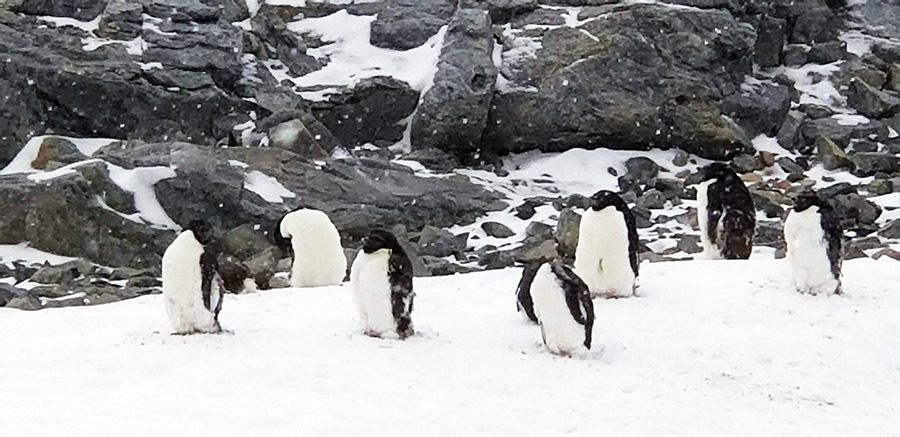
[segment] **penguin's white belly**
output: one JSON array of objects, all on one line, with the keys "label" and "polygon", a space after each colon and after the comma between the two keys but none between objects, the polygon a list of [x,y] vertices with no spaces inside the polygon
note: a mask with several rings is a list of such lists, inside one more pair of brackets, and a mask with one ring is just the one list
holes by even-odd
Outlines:
[{"label": "penguin's white belly", "polygon": [[[716,181],[714,180],[709,180],[699,184],[697,190],[697,200],[698,204],[697,213],[698,223],[700,231],[701,243],[703,250],[702,258],[709,259],[722,259],[721,249],[716,242],[709,239],[708,232],[709,227],[708,218],[708,187]],[[724,216],[718,222],[718,228],[715,235],[719,235]]]},{"label": "penguin's white belly", "polygon": [[593,297],[628,297],[633,295],[635,276],[630,263],[628,230],[623,214],[613,207],[607,207],[600,211],[587,210],[582,219],[574,266],[575,273],[583,280],[590,290]]},{"label": "penguin's white belly", "polygon": [[182,233],[166,251],[163,257],[162,267],[163,293],[167,315],[175,333],[212,332],[216,331],[216,324],[213,314],[204,307],[201,288],[202,282],[200,258],[204,248],[188,233]]},{"label": "penguin's white belly", "polygon": [[531,292],[534,305],[534,309],[540,324],[544,342],[548,349],[557,354],[570,355],[578,353],[585,353],[588,349],[584,346],[585,338],[585,327],[575,321],[567,306],[564,291],[557,281],[551,270],[550,264],[544,264],[539,270],[532,284]]},{"label": "penguin's white belly", "polygon": [[818,208],[814,206],[802,212],[791,212],[785,222],[784,230],[787,249],[787,257],[791,266],[793,282],[798,291],[811,294],[832,294],[837,290],[839,283],[832,272],[830,262],[827,255],[827,243],[821,224],[821,219],[818,213]]},{"label": "penguin's white belly", "polygon": [[352,267],[351,278],[354,301],[356,305],[362,326],[366,333],[386,338],[394,338],[398,336],[396,322],[393,316],[391,300],[391,287],[388,275],[390,253],[387,249],[370,254],[360,251]]}]

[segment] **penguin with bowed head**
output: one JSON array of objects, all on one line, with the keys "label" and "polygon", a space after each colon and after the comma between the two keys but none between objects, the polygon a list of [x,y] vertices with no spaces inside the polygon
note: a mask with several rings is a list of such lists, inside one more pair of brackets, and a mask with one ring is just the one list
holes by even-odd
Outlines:
[{"label": "penguin with bowed head", "polygon": [[290,278],[291,287],[313,287],[337,285],[341,284],[346,274],[347,261],[342,246],[339,232],[327,215],[322,211],[313,209],[301,208],[283,216],[277,226],[275,233],[276,242],[283,252],[290,255],[292,259]]},{"label": "penguin with bowed head", "polygon": [[842,232],[840,224],[830,204],[810,190],[799,195],[785,221],[784,232],[787,251],[786,255],[791,267],[793,283],[799,292],[817,295],[841,294]]},{"label": "penguin with bowed head", "polygon": [[575,256],[574,269],[578,275],[588,286],[593,297],[603,297],[620,298],[634,296],[639,269],[638,250],[639,242],[635,219],[626,202],[617,194],[607,190],[600,190],[591,197],[590,207],[582,216]]},{"label": "penguin with bowed head", "polygon": [[587,352],[591,347],[594,310],[588,287],[573,271],[557,259],[539,266],[532,282],[530,292],[534,307],[534,312],[540,324],[543,342],[550,351],[556,354],[566,356],[581,355]]},{"label": "penguin with bowed head", "polygon": [[410,259],[394,235],[385,230],[374,230],[366,236],[351,268],[350,280],[353,299],[357,309],[360,321],[366,335],[381,338],[405,339],[414,334],[411,316],[415,294],[413,290],[413,267]]},{"label": "penguin with bowed head", "polygon": [[701,171],[702,181],[697,188],[698,218],[704,254],[708,259],[748,259],[752,252],[755,227],[755,210],[750,192],[738,175],[725,164],[717,162],[704,167]]},{"label": "penguin with bowed head", "polygon": [[213,232],[209,224],[195,219],[171,244],[164,253],[162,261],[162,271],[163,293],[166,311],[174,332],[181,335],[199,333],[217,333],[222,330],[217,317],[221,310],[225,287],[218,272],[217,255],[212,242]]}]

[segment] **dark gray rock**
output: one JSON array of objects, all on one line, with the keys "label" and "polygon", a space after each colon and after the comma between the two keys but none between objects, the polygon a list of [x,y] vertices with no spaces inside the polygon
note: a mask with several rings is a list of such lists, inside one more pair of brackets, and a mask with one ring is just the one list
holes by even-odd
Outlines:
[{"label": "dark gray rock", "polygon": [[274,237],[270,235],[265,235],[263,230],[269,230],[258,224],[251,224],[243,224],[227,231],[218,241],[219,248],[221,252],[233,256],[239,260],[244,261],[275,247],[272,243]]},{"label": "dark gray rock", "polygon": [[664,194],[658,190],[654,188],[643,193],[637,200],[636,207],[648,209],[661,209],[665,208],[666,202],[666,198]]},{"label": "dark gray rock", "polygon": [[0,307],[6,306],[10,300],[14,299],[15,297],[20,296],[27,294],[27,290],[19,289],[11,285],[4,283],[0,283]]},{"label": "dark gray rock", "polygon": [[530,222],[526,229],[526,235],[529,237],[534,237],[542,239],[549,239],[553,238],[554,233],[554,229],[552,226],[539,222]]},{"label": "dark gray rock", "polygon": [[550,261],[558,257],[558,253],[556,243],[551,239],[529,238],[524,241],[522,246],[512,251],[514,260],[519,263],[524,264],[529,264],[537,262],[545,262]]},{"label": "dark gray rock", "polygon": [[757,246],[763,246],[775,248],[785,247],[783,228],[781,221],[757,221],[754,235],[753,244]]},{"label": "dark gray rock", "polygon": [[514,236],[515,234],[510,228],[500,223],[496,222],[485,222],[481,224],[481,229],[489,236],[497,238],[508,238]]},{"label": "dark gray rock", "polygon": [[830,139],[826,137],[820,137],[816,142],[817,155],[819,159],[823,164],[824,168],[828,170],[833,170],[841,168],[849,168],[851,163],[846,152],[838,146]]},{"label": "dark gray rock", "polygon": [[889,179],[876,179],[869,183],[866,188],[872,195],[878,196],[888,194],[894,192],[894,181]]},{"label": "dark gray rock", "polygon": [[684,235],[679,238],[676,248],[677,249],[688,254],[695,254],[699,253],[703,251],[703,249],[700,245],[700,237],[693,235]]},{"label": "dark gray rock", "polygon": [[876,67],[858,60],[854,60],[841,63],[840,68],[836,75],[837,86],[852,88],[852,81],[860,80],[879,91],[884,85],[887,79],[887,74],[880,69]]},{"label": "dark gray rock", "polygon": [[29,293],[11,298],[4,307],[29,311],[38,310],[42,308],[41,300],[37,297]]},{"label": "dark gray rock", "polygon": [[873,176],[878,173],[894,174],[900,170],[900,158],[891,154],[875,152],[866,152],[862,153],[855,153],[849,157],[853,165],[853,173],[859,177]]},{"label": "dark gray rock", "polygon": [[372,23],[370,38],[371,44],[377,47],[398,50],[406,50],[420,46],[437,33],[440,27],[448,23],[455,10],[455,2],[448,0],[387,0],[385,8],[379,12],[376,20]]},{"label": "dark gray rock", "polygon": [[119,1],[114,1],[106,6],[98,26],[97,34],[102,37],[123,40],[129,40],[138,37],[142,32],[143,16],[142,18],[143,6],[139,3],[131,3]]},{"label": "dark gray rock", "polygon": [[[721,97],[736,93],[746,74],[750,73],[755,34],[751,26],[738,23],[727,11],[673,8],[657,5],[629,5],[617,9],[600,20],[591,21],[576,29],[564,26],[543,31],[540,38],[541,46],[534,58],[525,56],[501,65],[501,73],[512,89],[495,94],[484,142],[500,153],[531,150],[560,151],[576,147],[609,147],[642,150],[655,147],[674,147],[709,158],[724,158],[748,146],[749,139],[741,129],[721,114]],[[504,41],[511,48],[513,41]]]},{"label": "dark gray rock", "polygon": [[745,154],[739,154],[732,159],[731,165],[737,172],[742,173],[750,173],[756,169],[756,160],[753,155]]},{"label": "dark gray rock", "polygon": [[466,247],[468,235],[462,235],[466,238],[459,238],[446,229],[442,229],[431,226],[425,226],[422,230],[417,245],[418,253],[423,256],[430,256],[442,258],[454,255],[461,257]]},{"label": "dark gray rock", "polygon": [[106,7],[107,0],[22,0],[6,3],[13,11],[31,15],[45,16],[70,17],[82,21],[90,21],[97,17]]},{"label": "dark gray rock", "polygon": [[889,73],[888,80],[886,84],[886,88],[900,93],[900,63],[893,63],[889,68]]},{"label": "dark gray rock", "polygon": [[791,100],[788,87],[780,85],[764,83],[752,87],[752,91],[744,90],[729,96],[723,101],[722,108],[723,113],[734,119],[749,136],[754,137],[760,134],[774,135],[782,125],[791,106]]},{"label": "dark gray rock", "polygon": [[45,266],[39,269],[31,276],[30,280],[34,282],[45,284],[62,284],[92,273],[96,270],[94,265],[88,261],[83,259],[73,261],[54,266]]},{"label": "dark gray rock", "polygon": [[538,0],[460,0],[459,4],[461,8],[479,8],[489,10],[492,22],[496,24],[504,24],[510,22],[515,18],[521,16],[538,8]]},{"label": "dark gray rock", "polygon": [[660,171],[660,167],[651,159],[644,157],[633,157],[625,161],[626,173],[626,178],[636,183],[643,185],[647,184],[656,179]]},{"label": "dark gray rock", "polygon": [[894,220],[882,227],[878,232],[879,235],[885,238],[897,239],[900,238],[900,220]]},{"label": "dark gray rock", "polygon": [[834,208],[837,215],[841,220],[844,229],[861,231],[865,231],[871,228],[881,214],[882,210],[879,206],[872,202],[855,193],[843,194],[827,199]]},{"label": "dark gray rock", "polygon": [[444,276],[474,272],[475,271],[479,271],[479,269],[460,265],[446,260],[446,259],[430,256],[422,256],[422,261],[430,273],[431,276]]},{"label": "dark gray rock", "polygon": [[451,172],[460,165],[453,156],[446,152],[436,148],[427,148],[415,150],[403,157],[404,159],[416,161],[420,163],[429,169],[441,172]]},{"label": "dark gray rock", "polygon": [[810,50],[807,54],[809,62],[823,64],[827,64],[848,58],[846,42],[834,40],[828,42],[813,44]]},{"label": "dark gray rock", "polygon": [[263,289],[269,288],[270,281],[277,271],[278,263],[278,259],[280,252],[276,247],[271,247],[242,262],[249,271],[250,277],[252,277],[258,288]]},{"label": "dark gray rock", "polygon": [[464,160],[472,160],[481,146],[482,135],[487,121],[497,70],[492,61],[493,37],[490,18],[485,11],[473,9],[460,9],[454,16],[446,35],[433,85],[424,95],[412,121],[411,138],[413,148],[434,147],[451,153]]},{"label": "dark gray rock", "polygon": [[788,157],[780,157],[777,159],[777,163],[781,169],[787,173],[792,174],[801,174],[804,172],[804,168],[799,165],[792,159]]},{"label": "dark gray rock", "polygon": [[271,147],[277,148],[293,152],[300,156],[307,158],[324,158],[329,154],[316,137],[300,119],[292,119],[279,124],[269,129],[268,136],[271,142]]},{"label": "dark gray rock", "polygon": [[877,260],[883,257],[887,257],[892,259],[896,261],[900,261],[900,252],[889,248],[886,248],[879,251],[872,255],[872,259]]},{"label": "dark gray rock", "polygon": [[783,19],[766,16],[762,16],[757,27],[757,36],[754,53],[756,63],[762,67],[775,67],[780,65],[784,46],[787,39],[787,21]]},{"label": "dark gray rock", "polygon": [[817,119],[832,117],[835,113],[832,109],[826,106],[811,104],[804,104],[798,108],[804,113],[811,119]]},{"label": "dark gray rock", "polygon": [[900,113],[900,96],[894,95],[892,93],[878,90],[858,78],[854,78],[850,83],[852,92],[848,103],[862,114],[868,117],[877,119],[882,118],[888,118]]},{"label": "dark gray rock", "polygon": [[790,35],[790,42],[800,44],[810,44],[827,42],[836,40],[839,35],[841,27],[841,21],[834,12],[823,3],[819,3],[797,17],[793,24],[792,31]]},{"label": "dark gray rock", "polygon": [[808,47],[801,45],[792,45],[794,44],[785,46],[783,54],[783,61],[784,65],[794,67],[805,65],[808,61]]},{"label": "dark gray rock", "polygon": [[683,151],[677,150],[673,159],[673,164],[677,167],[683,167],[687,165],[689,161],[689,155]]},{"label": "dark gray rock", "polygon": [[564,257],[570,259],[574,259],[575,252],[578,242],[581,216],[571,208],[566,208],[560,212],[555,235],[555,239],[558,245],[559,253]]},{"label": "dark gray rock", "polygon": [[842,148],[849,146],[852,139],[862,139],[879,140],[886,139],[888,135],[887,128],[881,123],[874,121],[863,124],[849,126],[841,124],[838,119],[832,118],[814,120],[807,120],[802,123],[800,127],[799,149],[807,149],[813,147],[819,137],[827,137]]},{"label": "dark gray rock", "polygon": [[313,114],[332,132],[337,140],[346,147],[354,147],[369,142],[390,145],[402,139],[405,127],[402,121],[414,112],[419,99],[419,93],[409,87],[409,85],[389,77],[379,76],[362,80],[353,88],[338,94],[331,94],[327,102],[319,102],[312,105]]}]

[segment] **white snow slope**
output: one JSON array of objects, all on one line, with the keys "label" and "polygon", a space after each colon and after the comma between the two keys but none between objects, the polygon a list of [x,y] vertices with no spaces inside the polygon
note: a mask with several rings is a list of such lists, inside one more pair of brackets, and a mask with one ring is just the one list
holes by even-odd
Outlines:
[{"label": "white snow slope", "polygon": [[639,298],[597,301],[594,348],[586,359],[556,358],[541,347],[539,329],[516,314],[513,295],[520,269],[416,280],[417,296],[414,320],[419,333],[406,342],[372,339],[358,334],[348,286],[281,290],[227,297],[220,319],[232,335],[170,336],[160,295],[110,305],[46,310],[34,313],[0,309],[0,420],[6,435],[162,436],[167,435],[263,436],[286,435],[536,435],[883,436],[900,435],[900,276],[892,261],[855,260],[845,264],[845,297],[812,297],[791,291],[784,260],[706,261],[644,264]]}]

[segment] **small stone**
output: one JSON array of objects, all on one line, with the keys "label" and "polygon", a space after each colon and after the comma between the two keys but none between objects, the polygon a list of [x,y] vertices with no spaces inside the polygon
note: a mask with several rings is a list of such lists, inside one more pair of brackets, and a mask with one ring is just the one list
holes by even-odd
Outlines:
[{"label": "small stone", "polygon": [[693,235],[683,235],[679,240],[676,247],[678,250],[684,252],[688,254],[695,254],[704,251],[700,245],[700,237]]},{"label": "small stone", "polygon": [[497,238],[508,238],[513,236],[516,234],[508,227],[500,223],[496,222],[485,222],[481,224],[481,229],[489,236]]},{"label": "small stone", "polygon": [[813,104],[805,104],[800,106],[800,110],[807,114],[808,118],[815,119],[828,118],[834,115],[834,111],[830,108],[826,106],[819,105]]},{"label": "small stone", "polygon": [[748,173],[754,171],[756,168],[756,163],[755,159],[752,155],[746,154],[739,154],[732,159],[732,165],[737,172],[744,173]]},{"label": "small stone", "polygon": [[892,193],[894,189],[894,185],[892,180],[887,179],[876,179],[867,186],[867,190],[870,194],[878,196]]},{"label": "small stone", "polygon": [[661,209],[665,208],[666,198],[664,194],[655,188],[647,191],[636,200],[636,207],[648,209]]},{"label": "small stone", "polygon": [[780,168],[787,173],[791,174],[798,173],[803,173],[804,169],[800,166],[792,159],[788,157],[780,157],[776,161]]},{"label": "small stone", "polygon": [[759,160],[762,164],[764,169],[765,168],[771,167],[775,165],[776,161],[775,155],[769,152],[762,151],[757,156]]},{"label": "small stone", "polygon": [[685,167],[688,163],[689,155],[685,152],[681,150],[676,150],[673,160],[673,164],[677,167]]},{"label": "small stone", "polygon": [[879,251],[872,256],[873,259],[876,260],[886,256],[894,260],[900,261],[900,252],[887,248],[886,248]]},{"label": "small stone", "polygon": [[741,180],[745,182],[746,183],[758,183],[763,181],[763,180],[762,176],[756,173],[745,173],[740,176]]},{"label": "small stone", "polygon": [[10,308],[31,311],[42,309],[42,304],[40,299],[30,293],[28,293],[20,296],[14,297],[7,302],[6,308]]}]

